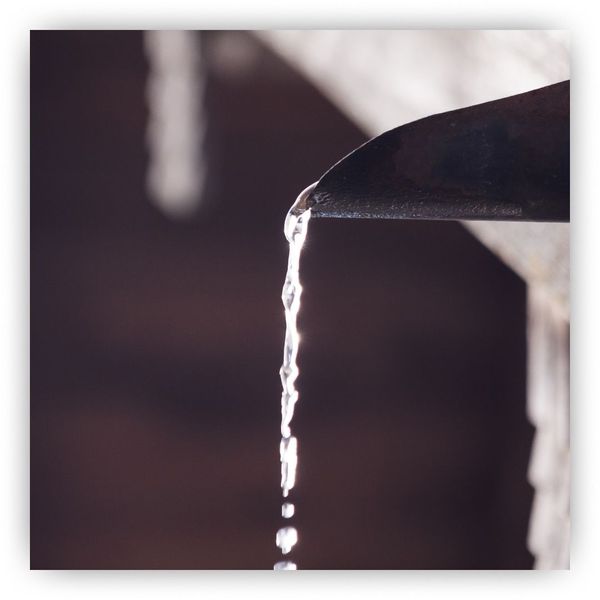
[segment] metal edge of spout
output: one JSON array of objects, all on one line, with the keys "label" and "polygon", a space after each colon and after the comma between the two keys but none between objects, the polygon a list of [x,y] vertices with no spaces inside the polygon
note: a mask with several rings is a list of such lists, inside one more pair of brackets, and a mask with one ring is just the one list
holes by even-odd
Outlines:
[{"label": "metal edge of spout", "polygon": [[303,213],[308,210],[312,207],[311,198],[312,194],[319,182],[317,181],[306,187],[298,196],[296,200],[290,209],[290,214],[298,215]]}]

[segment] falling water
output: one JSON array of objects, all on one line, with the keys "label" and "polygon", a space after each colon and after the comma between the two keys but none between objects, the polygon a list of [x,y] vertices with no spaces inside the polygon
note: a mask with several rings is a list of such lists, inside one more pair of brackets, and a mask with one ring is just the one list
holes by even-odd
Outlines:
[{"label": "falling water", "polygon": [[[281,435],[280,450],[282,495],[286,499],[295,483],[298,458],[297,451],[298,442],[291,432],[291,424],[295,405],[298,400],[298,392],[295,385],[299,372],[297,361],[300,339],[297,324],[302,289],[299,278],[300,256],[305,239],[310,218],[310,209],[306,208],[305,201],[316,184],[312,184],[302,192],[288,213],[284,225],[284,232],[289,244],[289,256],[286,276],[282,292],[286,326],[282,366],[280,372],[282,387],[281,410]],[[279,529],[276,536],[276,544],[284,555],[290,552],[299,539],[296,527],[286,526]],[[294,562],[286,560],[278,562],[274,565],[274,570],[296,570],[297,566]],[[282,505],[282,517],[288,519],[294,515],[295,505],[285,501]]]}]

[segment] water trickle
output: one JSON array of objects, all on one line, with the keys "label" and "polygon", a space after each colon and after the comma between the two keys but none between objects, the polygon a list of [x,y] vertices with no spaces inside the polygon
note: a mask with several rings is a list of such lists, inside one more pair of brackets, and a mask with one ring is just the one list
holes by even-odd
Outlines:
[{"label": "water trickle", "polygon": [[[281,409],[281,437],[280,448],[282,496],[288,497],[289,491],[295,486],[298,457],[297,452],[297,438],[291,434],[291,425],[295,405],[298,400],[298,392],[296,388],[296,381],[299,375],[297,361],[300,339],[297,324],[302,288],[299,277],[300,259],[301,252],[307,233],[311,212],[306,206],[306,200],[316,184],[312,184],[301,193],[287,214],[284,225],[284,234],[289,243],[289,253],[287,269],[281,296],[284,309],[286,330],[284,339],[283,360],[280,372],[282,386]],[[288,526],[277,530],[276,543],[284,555],[290,552],[299,539],[296,528]],[[289,519],[294,515],[295,509],[294,504],[285,501],[282,505],[282,517]],[[274,566],[274,570],[297,570],[296,564],[290,561],[279,561]]]}]

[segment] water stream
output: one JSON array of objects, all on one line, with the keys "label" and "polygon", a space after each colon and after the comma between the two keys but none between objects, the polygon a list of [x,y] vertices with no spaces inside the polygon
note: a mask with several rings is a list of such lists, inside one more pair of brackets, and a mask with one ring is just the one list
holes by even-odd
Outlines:
[{"label": "water stream", "polygon": [[[306,199],[316,184],[312,184],[301,193],[287,214],[284,225],[284,233],[289,245],[289,253],[287,270],[282,292],[286,328],[284,341],[283,362],[280,371],[282,386],[281,409],[281,435],[280,450],[282,495],[286,499],[295,484],[298,459],[298,442],[296,437],[292,435],[291,426],[295,405],[299,397],[296,383],[299,373],[297,362],[300,341],[300,337],[297,325],[302,289],[299,276],[300,258],[306,236],[311,212],[305,205]],[[298,541],[298,532],[295,527],[287,525],[278,530],[276,536],[276,544],[281,550],[283,555],[288,554]],[[295,505],[285,500],[282,505],[281,514],[284,519],[289,519],[295,515]],[[274,570],[297,570],[297,565],[288,559],[274,564]]]}]

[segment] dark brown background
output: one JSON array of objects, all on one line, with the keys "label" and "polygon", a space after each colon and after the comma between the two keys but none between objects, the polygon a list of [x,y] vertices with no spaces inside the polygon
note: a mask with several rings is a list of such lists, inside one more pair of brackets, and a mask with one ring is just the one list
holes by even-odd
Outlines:
[{"label": "dark brown background", "polygon": [[[280,520],[278,444],[280,384],[278,376],[284,327],[280,295],[287,255],[282,230],[284,215],[298,192],[365,137],[297,73],[241,32],[257,54],[245,73],[229,76],[210,59],[221,33],[207,33],[202,41],[209,70],[205,110],[210,123],[205,150],[210,175],[202,209],[192,220],[171,221],[152,205],[145,191],[146,62],[140,32],[33,32],[31,38],[31,566],[36,569],[107,568],[270,568],[279,557],[273,539]],[[525,418],[525,284],[456,223],[312,221],[303,264],[301,398],[294,423],[300,446],[299,481],[294,493],[301,539],[293,555],[301,568],[532,568],[525,540],[532,493],[525,479],[532,432]]]}]

